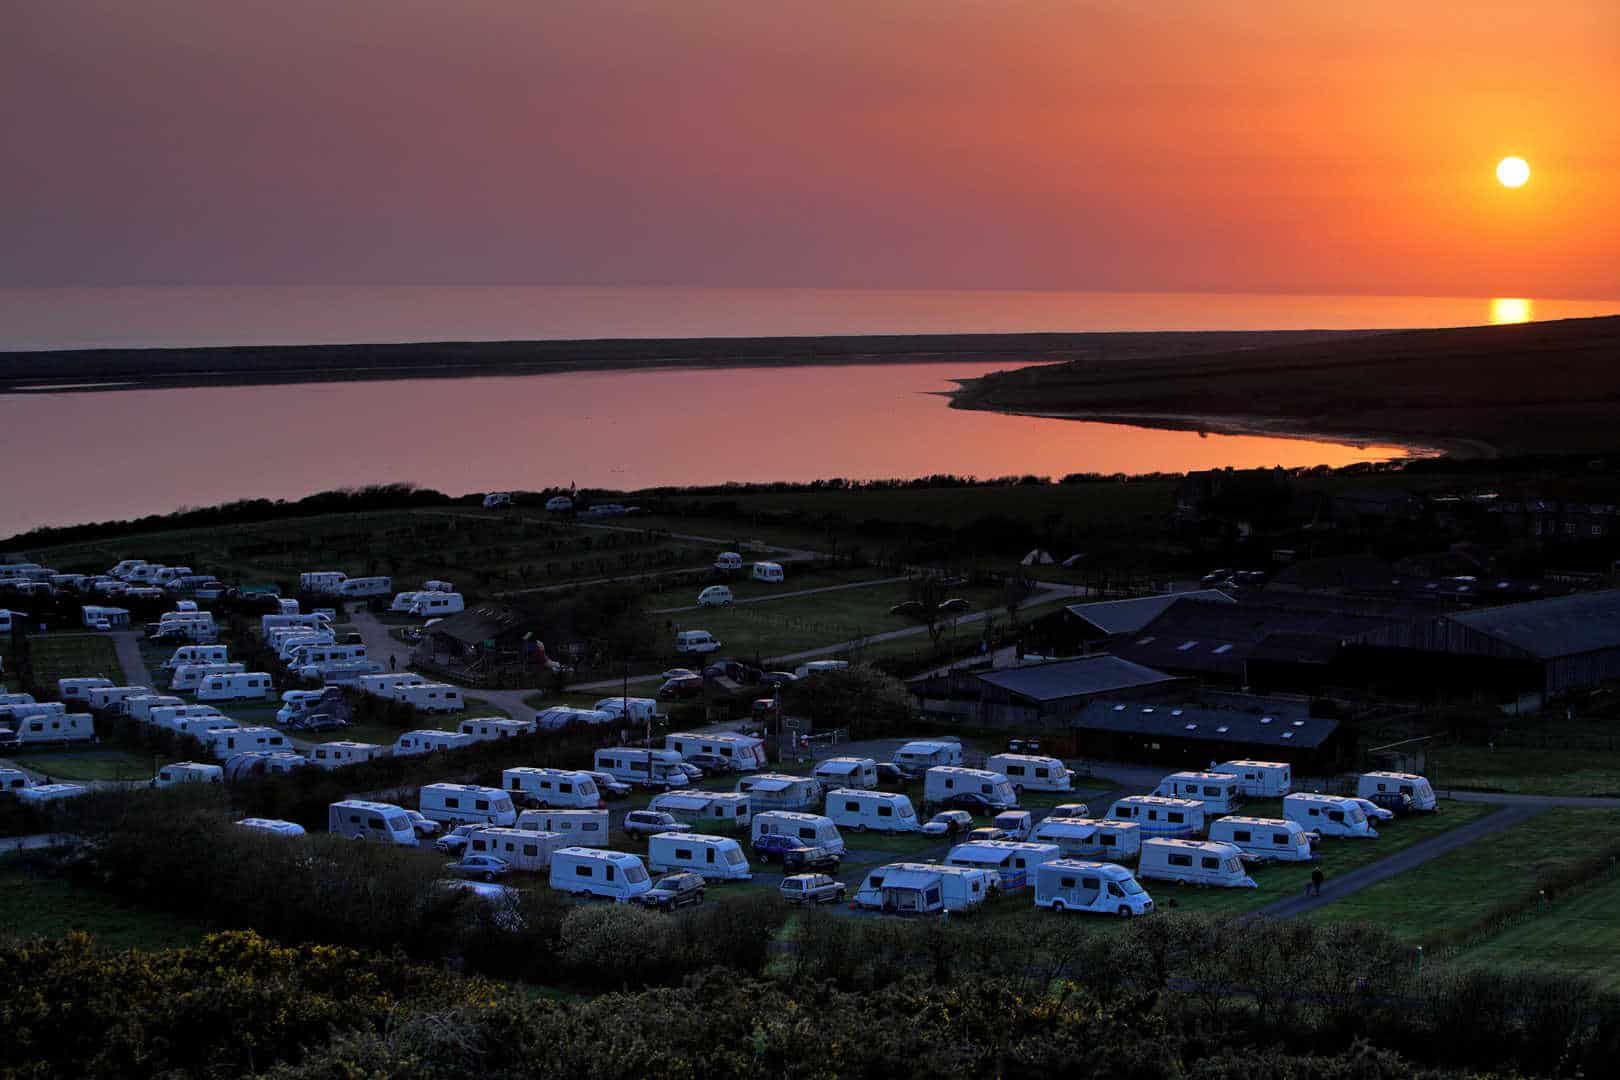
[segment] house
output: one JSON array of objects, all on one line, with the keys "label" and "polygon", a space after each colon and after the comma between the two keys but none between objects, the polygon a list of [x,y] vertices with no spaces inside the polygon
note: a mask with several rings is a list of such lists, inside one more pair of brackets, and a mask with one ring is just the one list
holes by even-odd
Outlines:
[{"label": "house", "polygon": [[913,680],[908,686],[924,714],[1000,727],[1060,730],[1093,699],[1104,696],[1131,697],[1159,695],[1177,682],[1175,677],[1106,653],[1093,656],[980,673],[952,673]]}]

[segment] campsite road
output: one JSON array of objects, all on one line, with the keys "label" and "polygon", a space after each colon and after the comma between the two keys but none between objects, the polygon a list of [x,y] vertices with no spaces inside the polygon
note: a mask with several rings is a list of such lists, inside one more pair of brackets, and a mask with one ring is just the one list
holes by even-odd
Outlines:
[{"label": "campsite road", "polygon": [[125,685],[155,687],[152,676],[147,667],[139,645],[142,635],[138,630],[111,632],[117,658],[125,676]]}]

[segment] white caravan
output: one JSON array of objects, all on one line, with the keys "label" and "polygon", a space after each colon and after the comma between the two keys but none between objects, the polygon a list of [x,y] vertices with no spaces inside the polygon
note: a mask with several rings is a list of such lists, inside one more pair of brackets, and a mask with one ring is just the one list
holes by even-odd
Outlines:
[{"label": "white caravan", "polygon": [[413,672],[395,672],[391,673],[379,673],[362,676],[355,683],[361,691],[369,695],[396,701],[398,691],[401,687],[415,685],[424,685],[429,681],[422,676]]},{"label": "white caravan", "polygon": [[519,736],[533,734],[536,729],[533,721],[523,721],[502,717],[466,718],[459,723],[458,729],[461,733],[473,736],[476,741],[490,741]]},{"label": "white caravan", "polygon": [[88,704],[89,693],[92,689],[113,687],[114,683],[110,679],[102,677],[71,677],[58,680],[58,694],[61,701],[67,704]]},{"label": "white caravan", "polygon": [[551,858],[549,884],[552,889],[577,895],[593,895],[624,902],[651,890],[651,880],[640,858],[633,854],[573,846],[556,849]]},{"label": "white caravan", "polygon": [[712,829],[739,830],[747,828],[751,817],[751,804],[748,795],[736,792],[717,792],[698,789],[685,789],[663,793],[653,797],[648,806],[649,810],[665,812],[678,820],[694,826]]},{"label": "white caravan", "polygon": [[431,753],[436,751],[458,749],[472,744],[476,741],[473,737],[456,732],[450,732],[434,729],[419,729],[403,733],[397,738],[392,750],[394,756],[411,756]]},{"label": "white caravan", "polygon": [[994,841],[970,841],[956,845],[949,852],[945,861],[948,865],[970,867],[991,871],[996,873],[999,890],[1005,892],[1021,889],[1030,884],[1030,873],[1033,868],[1045,862],[1060,858],[1063,853],[1058,845],[1049,843],[998,840]]},{"label": "white caravan", "polygon": [[555,833],[522,830],[506,827],[484,827],[468,834],[465,852],[469,854],[488,854],[504,859],[517,871],[540,872],[548,868],[554,852],[568,843],[565,837]]},{"label": "white caravan", "polygon": [[350,644],[301,642],[288,649],[282,659],[289,668],[302,669],[342,661],[363,660],[367,658],[367,647],[363,644]]},{"label": "white caravan", "polygon": [[40,784],[16,790],[13,793],[18,800],[25,803],[34,804],[60,800],[88,794],[91,789],[82,785],[63,783],[54,783],[50,784]]},{"label": "white caravan", "polygon": [[555,807],[569,809],[599,809],[605,804],[594,780],[586,772],[524,766],[505,769],[502,774],[502,786],[522,802],[541,807]]},{"label": "white caravan", "polygon": [[427,593],[441,593],[448,594],[456,591],[451,581],[431,579],[424,582],[421,591]]},{"label": "white caravan", "polygon": [[585,709],[569,706],[555,706],[536,712],[535,721],[537,729],[543,731],[551,731],[560,730],[573,723],[594,726],[611,722],[617,719],[615,715],[604,711]]},{"label": "white caravan", "polygon": [[240,753],[252,751],[286,751],[292,749],[286,736],[274,728],[259,726],[228,728],[214,728],[202,734],[199,739],[218,760],[226,760]]},{"label": "white caravan", "polygon": [[208,675],[198,687],[195,695],[201,701],[240,700],[260,700],[269,696],[273,688],[271,675],[263,672]]},{"label": "white caravan", "polygon": [[1073,790],[1073,773],[1058,758],[1010,753],[990,755],[986,760],[985,769],[1005,775],[1016,791],[1069,792]]},{"label": "white caravan", "polygon": [[161,768],[152,781],[152,786],[160,788],[191,783],[223,783],[223,770],[219,765],[190,762],[177,762]]},{"label": "white caravan", "polygon": [[125,608],[90,605],[84,605],[81,610],[82,623],[85,627],[96,630],[110,630],[127,629],[130,624],[130,612]]},{"label": "white caravan", "polygon": [[784,571],[781,564],[768,561],[760,561],[753,564],[751,576],[753,580],[768,583],[781,583],[784,579]]},{"label": "white caravan", "polygon": [[1206,815],[1228,814],[1238,809],[1242,801],[1237,777],[1224,773],[1188,771],[1169,774],[1161,780],[1154,794],[1204,803]]},{"label": "white caravan", "polygon": [[178,647],[161,665],[164,670],[172,671],[183,665],[222,663],[228,662],[228,646],[222,644],[200,645],[193,644]]},{"label": "white caravan", "polygon": [[939,806],[961,795],[972,795],[981,798],[990,810],[1001,811],[1018,806],[1018,797],[1007,777],[999,773],[956,766],[936,766],[926,770],[923,799],[925,806]]},{"label": "white caravan", "polygon": [[[182,715],[176,715],[165,724],[159,724],[154,721],[154,726],[162,726],[179,734],[188,735],[201,740],[209,733],[229,729],[239,729],[242,725],[230,718],[221,714],[190,713]],[[210,708],[205,705],[183,708]],[[160,714],[162,710],[154,710],[154,716]]]},{"label": "white caravan", "polygon": [[1210,822],[1209,835],[1210,840],[1232,844],[1250,858],[1263,861],[1301,862],[1314,859],[1308,834],[1302,826],[1292,820],[1234,816],[1226,816]]},{"label": "white caravan", "polygon": [[665,746],[685,758],[698,753],[715,755],[727,761],[732,770],[742,772],[752,771],[765,767],[767,761],[764,741],[759,738],[732,733],[700,733],[678,732],[665,735]]},{"label": "white caravan", "polygon": [[716,639],[706,630],[683,630],[676,633],[675,652],[685,654],[706,654],[718,650],[722,643]]},{"label": "white caravan", "polygon": [[392,591],[392,578],[385,576],[349,578],[340,583],[335,591],[336,595],[347,598],[358,598],[389,595]]},{"label": "white caravan", "polygon": [[124,712],[138,722],[149,722],[153,709],[165,706],[186,704],[185,700],[177,696],[151,693],[143,695],[132,695],[124,700]]},{"label": "white caravan", "polygon": [[308,753],[309,759],[317,766],[326,769],[333,769],[360,762],[372,760],[387,755],[387,748],[380,745],[353,741],[340,740],[313,745]]},{"label": "white caravan", "polygon": [[834,757],[818,762],[813,771],[813,776],[827,788],[861,789],[866,790],[875,789],[878,785],[876,762],[870,758],[846,757]]},{"label": "white caravan", "polygon": [[1244,872],[1240,849],[1229,843],[1156,837],[1144,841],[1137,873],[1143,878],[1167,880],[1183,885],[1202,885],[1222,887],[1255,888],[1257,883]]},{"label": "white caravan", "polygon": [[698,834],[673,832],[656,834],[649,838],[648,866],[653,872],[692,871],[707,879],[728,880],[750,880],[752,876],[750,867],[739,843],[735,839]]},{"label": "white caravan", "polygon": [[357,840],[375,839],[401,846],[413,847],[417,845],[417,836],[414,825],[403,809],[397,805],[361,800],[345,800],[329,805],[329,833]]},{"label": "white caravan", "polygon": [[460,688],[450,684],[438,683],[422,683],[422,684],[399,686],[396,691],[395,698],[425,712],[451,712],[458,711],[465,707]]},{"label": "white caravan", "polygon": [[67,705],[56,701],[35,703],[31,702],[0,706],[0,721],[14,721],[37,716],[61,716],[66,714]]},{"label": "white caravan", "polygon": [[410,615],[420,617],[442,617],[459,613],[465,611],[465,604],[462,594],[451,592],[422,592],[417,595],[407,611]]},{"label": "white caravan", "polygon": [[[28,704],[36,704],[33,695],[25,692],[0,692],[0,706]],[[123,689],[121,688],[102,688],[105,689]]]},{"label": "white caravan", "polygon": [[1031,840],[1057,844],[1066,858],[1101,859],[1116,862],[1132,861],[1139,856],[1142,837],[1141,827],[1134,822],[1081,818],[1049,817],[1038,823],[1032,833]]},{"label": "white caravan", "polygon": [[1310,793],[1292,793],[1284,797],[1283,806],[1284,817],[1322,836],[1376,838],[1378,834],[1369,822],[1361,805],[1352,798]]},{"label": "white caravan", "polygon": [[799,666],[794,671],[795,676],[802,679],[815,675],[849,668],[849,660],[815,660]]},{"label": "white caravan", "polygon": [[912,832],[921,829],[914,808],[908,797],[902,794],[853,789],[836,789],[827,793],[825,808],[826,815],[840,828],[849,828],[862,833],[868,829],[887,832]]},{"label": "white caravan", "polygon": [[571,845],[606,848],[610,843],[610,819],[608,811],[602,809],[546,810],[523,810],[517,817],[517,828],[526,831],[560,834]]},{"label": "white caravan", "polygon": [[922,776],[928,769],[939,766],[958,766],[963,763],[961,743],[950,741],[919,740],[905,743],[894,753],[893,762],[906,777],[914,779]]},{"label": "white caravan", "polygon": [[161,614],[159,621],[159,633],[170,633],[183,632],[197,643],[212,643],[212,639],[217,636],[218,629],[211,612],[192,612],[172,611]]},{"label": "white caravan", "polygon": [[755,813],[771,810],[784,811],[797,811],[814,808],[820,805],[823,788],[821,783],[815,779],[781,774],[761,773],[739,779],[735,790],[748,795]]},{"label": "white caravan", "polygon": [[[491,492],[484,495],[481,508],[490,509],[509,508],[512,504],[512,497],[510,492]],[[554,509],[550,504],[557,501],[557,496],[547,502],[547,509]],[[570,500],[568,508],[571,508],[572,504]]]},{"label": "white caravan", "polygon": [[326,686],[356,685],[361,677],[380,673],[383,666],[380,662],[364,659],[327,661],[304,667],[299,670],[300,677],[308,679],[319,679]]},{"label": "white caravan", "polygon": [[122,580],[126,580],[138,569],[147,565],[147,561],[142,559],[125,559],[117,563],[112,569],[108,571],[108,575]]},{"label": "white caravan", "polygon": [[752,817],[751,836],[756,845],[761,836],[772,835],[786,836],[807,847],[822,847],[842,856],[845,850],[845,843],[836,826],[830,818],[823,815],[777,810],[757,812]]},{"label": "white caravan", "polygon": [[1365,773],[1358,779],[1357,796],[1371,801],[1388,810],[1404,809],[1420,812],[1437,810],[1437,800],[1430,784],[1423,776],[1408,773],[1381,771]]},{"label": "white caravan", "polygon": [[87,701],[88,707],[94,712],[107,712],[116,714],[124,712],[124,702],[133,697],[152,694],[151,688],[142,686],[112,686],[94,688],[89,693]]},{"label": "white caravan", "polygon": [[30,715],[16,723],[15,733],[23,746],[95,741],[96,737],[93,718],[90,714],[63,714],[50,715]]},{"label": "white caravan", "polygon": [[735,571],[742,569],[743,561],[740,553],[728,551],[724,551],[719,554],[713,565],[715,569],[723,571]]},{"label": "white caravan", "polygon": [[340,571],[300,572],[299,579],[299,591],[323,594],[334,594],[347,578],[346,574]]},{"label": "white caravan", "polygon": [[419,810],[427,818],[449,825],[474,824],[515,827],[517,815],[510,797],[502,789],[455,783],[436,783],[423,786],[419,793]]},{"label": "white caravan", "polygon": [[1241,759],[1223,762],[1208,771],[1228,774],[1237,778],[1241,795],[1254,798],[1279,798],[1288,794],[1291,790],[1292,777],[1290,765],[1286,763],[1258,761]]},{"label": "white caravan", "polygon": [[668,750],[649,750],[624,747],[598,749],[594,755],[594,771],[603,772],[617,780],[643,787],[669,789],[686,785],[689,776],[681,767],[681,758],[678,753]]},{"label": "white caravan", "polygon": [[1205,826],[1204,804],[1196,801],[1149,795],[1126,797],[1116,800],[1105,816],[1109,819],[1134,822],[1140,825],[1144,839],[1151,837],[1193,837],[1202,833]]},{"label": "white caravan", "polygon": [[1131,873],[1122,866],[1105,863],[1061,859],[1041,864],[1035,871],[1035,905],[1058,912],[1073,911],[1102,913],[1128,917],[1149,914],[1154,908],[1153,901]]},{"label": "white caravan", "polygon": [[195,663],[183,664],[174,669],[169,689],[179,691],[196,691],[209,676],[219,675],[242,674],[246,671],[245,664],[238,662],[224,663]]},{"label": "white caravan", "polygon": [[631,722],[642,724],[657,719],[658,703],[654,698],[616,696],[601,699],[595,702],[591,710],[608,713],[616,719],[627,717]]},{"label": "white caravan", "polygon": [[315,612],[304,614],[266,614],[261,617],[261,635],[269,640],[273,631],[280,629],[284,630],[296,628],[312,631],[330,630],[332,620],[324,614]]},{"label": "white caravan", "polygon": [[389,612],[399,614],[409,614],[417,598],[422,595],[422,591],[403,591],[395,594],[389,606]]},{"label": "white caravan", "polygon": [[[203,704],[175,705],[156,706],[149,710],[148,722],[154,727],[170,730],[180,730],[180,721],[207,719],[224,722],[227,718],[215,706]],[[221,722],[220,726],[227,726]]]},{"label": "white caravan", "polygon": [[901,914],[936,914],[946,912],[968,912],[981,907],[991,893],[994,880],[992,873],[978,869],[923,863],[898,862],[884,865],[870,871],[852,898],[857,906]]}]

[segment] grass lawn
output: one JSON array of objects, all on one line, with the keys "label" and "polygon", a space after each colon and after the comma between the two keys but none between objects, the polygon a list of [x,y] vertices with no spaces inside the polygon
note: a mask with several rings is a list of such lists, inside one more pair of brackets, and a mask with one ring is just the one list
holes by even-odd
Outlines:
[{"label": "grass lawn", "polygon": [[121,686],[124,682],[123,671],[118,661],[114,641],[103,633],[56,633],[28,638],[28,644],[36,684],[54,694],[59,678],[105,676]]},{"label": "grass lawn", "polygon": [[81,889],[53,878],[38,876],[0,860],[0,935],[21,938],[39,936],[57,938],[74,929],[92,933],[101,946],[115,948],[165,948],[194,944],[205,934],[206,928],[160,912],[125,906],[95,891]]},{"label": "grass lawn", "polygon": [[13,759],[28,768],[48,775],[54,780],[83,781],[113,781],[150,780],[166,759],[118,751],[90,750],[78,753],[66,752],[20,755]]},{"label": "grass lawn", "polygon": [[1612,876],[1604,882],[1552,903],[1546,912],[1521,921],[1447,962],[1441,970],[1493,970],[1508,973],[1537,973],[1588,978],[1609,992],[1620,990],[1620,970],[1613,961],[1620,948],[1620,878]]},{"label": "grass lawn", "polygon": [[[725,576],[717,571],[711,583],[728,585],[737,599],[765,598],[795,591],[884,580],[898,575],[880,568],[829,567],[813,569],[790,563],[785,566],[785,581],[781,583],[766,583],[753,580],[748,569],[749,561],[745,559],[744,569]],[[645,607],[651,610],[695,605],[698,594],[704,586],[682,585],[662,588],[645,594]]]},{"label": "grass lawn", "polygon": [[1597,749],[1540,749],[1459,745],[1443,748],[1432,755],[1441,782],[1447,787],[1471,788],[1528,794],[1549,794],[1579,796],[1620,796],[1620,751]]},{"label": "grass lawn", "polygon": [[1309,916],[1319,921],[1368,921],[1377,923],[1404,939],[1420,944],[1436,929],[1468,925],[1501,903],[1534,893],[1541,878],[1571,862],[1620,842],[1620,811],[1555,808],[1528,822],[1477,841],[1412,870],[1317,910]]}]

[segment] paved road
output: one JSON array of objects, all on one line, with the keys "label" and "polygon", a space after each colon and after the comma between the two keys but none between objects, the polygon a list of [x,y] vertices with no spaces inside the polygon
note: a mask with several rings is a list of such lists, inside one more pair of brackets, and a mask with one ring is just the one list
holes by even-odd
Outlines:
[{"label": "paved road", "polygon": [[125,677],[125,685],[159,688],[147,666],[138,645],[142,635],[139,631],[128,630],[110,633],[114,642],[116,654]]},{"label": "paved road", "polygon": [[[777,593],[763,596],[737,599],[733,602],[738,605],[763,603],[797,597],[906,582],[908,578],[904,576],[886,578]],[[650,610],[649,614],[669,614],[692,611],[704,610],[703,605],[694,604],[684,606]]]}]

